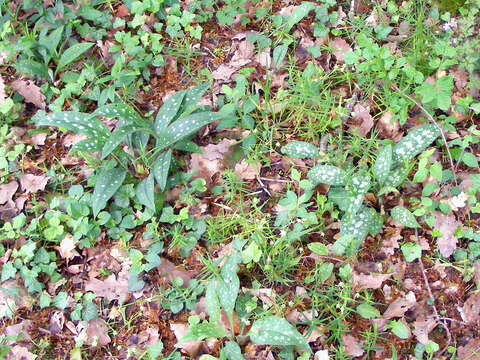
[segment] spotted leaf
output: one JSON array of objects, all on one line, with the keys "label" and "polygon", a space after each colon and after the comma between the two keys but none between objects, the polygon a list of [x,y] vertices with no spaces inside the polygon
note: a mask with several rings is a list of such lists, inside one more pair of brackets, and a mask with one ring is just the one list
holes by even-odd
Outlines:
[{"label": "spotted leaf", "polygon": [[252,342],[258,345],[289,346],[297,346],[305,349],[309,349],[308,343],[307,343],[305,338],[296,330],[296,328],[285,319],[273,316],[269,316],[262,319],[255,321],[248,334]]},{"label": "spotted leaf", "polygon": [[154,199],[155,195],[154,190],[154,178],[151,173],[147,178],[143,179],[137,186],[136,192],[136,196],[139,202],[143,205],[152,210],[155,210],[155,203]]},{"label": "spotted leaf", "polygon": [[434,124],[430,124],[419,128],[412,130],[399,142],[394,146],[393,151],[393,157],[392,157],[394,164],[407,160],[410,160],[427,148],[431,144],[441,135],[440,131]]},{"label": "spotted leaf", "polygon": [[378,154],[377,158],[373,167],[373,174],[380,184],[384,183],[390,173],[392,165],[392,145],[388,145],[383,147],[379,154]]},{"label": "spotted leaf", "polygon": [[165,189],[171,162],[172,155],[172,151],[168,150],[159,155],[153,166],[153,173],[156,181],[162,191]]},{"label": "spotted leaf", "polygon": [[102,150],[102,159],[104,159],[116,149],[121,143],[127,139],[127,137],[136,131],[138,131],[138,127],[135,125],[127,125],[129,126],[124,126],[120,128],[113,132],[106,142]]},{"label": "spotted leaf", "polygon": [[345,177],[345,172],[341,169],[337,167],[329,165],[317,165],[311,169],[308,173],[308,178],[312,183],[314,185],[322,184],[333,185],[344,185],[346,176]]},{"label": "spotted leaf", "polygon": [[179,111],[186,93],[186,91],[178,91],[167,99],[162,106],[158,112],[156,117],[154,126],[154,130],[157,135],[161,135],[165,130],[170,123],[175,117]]},{"label": "spotted leaf", "polygon": [[103,169],[98,176],[93,193],[92,204],[93,215],[96,217],[101,210],[105,208],[108,201],[116,192],[120,186],[121,186],[126,175],[126,170],[121,168],[115,168],[107,170]]},{"label": "spotted leaf", "polygon": [[65,129],[77,134],[85,135],[96,138],[105,138],[108,136],[109,132],[105,125],[97,119],[91,118],[90,114],[75,112],[58,112],[47,114],[40,110],[33,118],[37,126],[52,126]]},{"label": "spotted leaf", "polygon": [[393,219],[395,221],[403,226],[411,228],[419,228],[420,226],[417,221],[415,217],[409,210],[402,206],[397,206],[391,210],[391,215]]},{"label": "spotted leaf", "polygon": [[319,150],[313,145],[307,142],[299,141],[293,141],[281,148],[282,153],[292,158],[296,158],[303,159],[308,158],[313,159],[319,157]]}]

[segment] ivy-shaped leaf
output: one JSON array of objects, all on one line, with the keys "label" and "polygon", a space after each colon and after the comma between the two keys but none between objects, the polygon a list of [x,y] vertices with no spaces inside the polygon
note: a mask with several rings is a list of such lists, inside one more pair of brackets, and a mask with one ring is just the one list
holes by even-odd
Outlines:
[{"label": "ivy-shaped leaf", "polygon": [[397,143],[393,149],[393,162],[397,164],[403,161],[412,159],[424,150],[431,144],[440,136],[440,132],[438,128],[433,124],[429,124],[424,126],[410,131],[402,140]]},{"label": "ivy-shaped leaf", "polygon": [[293,325],[290,324],[287,320],[273,316],[268,316],[268,317],[255,321],[248,334],[252,342],[258,345],[289,346],[297,346],[306,349],[310,349],[306,340],[296,329]]},{"label": "ivy-shaped leaf", "polygon": [[153,173],[156,181],[162,191],[165,190],[166,185],[172,157],[172,151],[168,150],[159,155],[157,159],[153,165]]},{"label": "ivy-shaped leaf", "polygon": [[227,360],[245,360],[240,347],[236,342],[232,341],[227,341],[229,342],[226,342],[222,350]]},{"label": "ivy-shaped leaf", "polygon": [[137,186],[136,192],[136,196],[138,200],[141,204],[154,211],[155,211],[155,203],[154,199],[155,195],[154,190],[154,178],[151,173],[147,178],[143,179]]},{"label": "ivy-shaped leaf", "polygon": [[303,159],[308,158],[313,159],[319,157],[319,152],[317,148],[313,145],[307,142],[299,141],[293,141],[281,148],[282,153],[292,158],[296,158]]},{"label": "ivy-shaped leaf", "polygon": [[111,134],[111,135],[106,142],[102,150],[102,159],[104,159],[114,151],[122,142],[126,140],[128,136],[135,132],[139,130],[136,125],[130,125],[121,127]]},{"label": "ivy-shaped leaf", "polygon": [[336,186],[340,185],[344,185],[346,177],[345,172],[341,169],[337,167],[329,165],[317,165],[310,170],[307,175],[308,178],[312,183],[315,186],[319,184],[335,185]]},{"label": "ivy-shaped leaf", "polygon": [[63,128],[77,134],[85,135],[96,138],[107,138],[109,134],[107,127],[103,123],[96,119],[91,118],[90,114],[75,112],[58,112],[47,114],[43,111],[39,111],[33,118],[37,126],[54,126],[59,128]]},{"label": "ivy-shaped leaf", "polygon": [[92,199],[92,210],[95,218],[101,210],[105,208],[108,201],[115,193],[122,184],[125,178],[127,171],[122,168],[115,168],[107,170],[102,170],[98,176],[95,186]]},{"label": "ivy-shaped leaf", "polygon": [[420,226],[417,221],[415,217],[409,210],[402,206],[397,206],[391,210],[391,215],[393,219],[394,220],[398,223],[404,226],[411,228],[419,228]]},{"label": "ivy-shaped leaf", "polygon": [[380,184],[384,183],[390,173],[392,165],[392,145],[388,145],[383,147],[378,156],[373,167],[373,174]]},{"label": "ivy-shaped leaf", "polygon": [[178,91],[167,99],[162,106],[158,112],[156,117],[154,126],[154,130],[157,135],[161,135],[165,131],[167,127],[170,123],[175,117],[179,111],[186,93],[185,91]]}]

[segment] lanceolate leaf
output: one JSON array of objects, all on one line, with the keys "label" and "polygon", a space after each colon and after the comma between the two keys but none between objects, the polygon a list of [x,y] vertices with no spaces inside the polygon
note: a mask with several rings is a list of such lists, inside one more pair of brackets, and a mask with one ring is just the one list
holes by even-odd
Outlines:
[{"label": "lanceolate leaf", "polygon": [[310,170],[307,175],[309,180],[311,181],[313,185],[323,184],[332,185],[343,185],[345,182],[345,172],[341,169],[337,167],[329,165],[317,165]]},{"label": "lanceolate leaf", "polygon": [[394,220],[400,224],[407,227],[413,228],[417,228],[420,226],[419,225],[415,217],[409,210],[402,206],[397,206],[391,210],[391,215],[393,219]]},{"label": "lanceolate leaf", "polygon": [[393,159],[394,163],[398,163],[406,160],[410,160],[427,148],[431,144],[440,136],[440,131],[434,124],[430,124],[410,131],[401,141],[397,143],[393,149]]},{"label": "lanceolate leaf", "polygon": [[319,152],[317,148],[313,145],[309,143],[301,141],[293,141],[284,146],[281,150],[283,154],[293,158],[301,158],[299,159],[308,158],[313,159],[319,157]]},{"label": "lanceolate leaf", "polygon": [[97,152],[101,151],[104,145],[105,141],[103,139],[93,138],[94,137],[81,141],[74,145],[75,146],[71,149],[75,151],[92,152]]},{"label": "lanceolate leaf", "polygon": [[136,196],[139,202],[143,205],[152,210],[155,210],[155,206],[154,195],[155,197],[154,188],[154,178],[151,173],[149,176],[140,182],[137,186],[136,192]]},{"label": "lanceolate leaf", "polygon": [[215,121],[222,119],[225,115],[208,111],[206,112],[199,112],[177,120],[171,124],[169,126],[164,133],[160,142],[159,141],[159,146],[163,148],[167,147],[195,133],[205,126]]},{"label": "lanceolate leaf", "polygon": [[287,346],[297,346],[306,349],[310,349],[305,339],[287,320],[273,316],[270,316],[265,318],[255,321],[248,334],[253,343],[260,345]]},{"label": "lanceolate leaf", "polygon": [[392,145],[388,145],[383,147],[379,154],[373,167],[373,171],[374,175],[380,184],[383,184],[387,178],[390,172],[392,165]]},{"label": "lanceolate leaf", "polygon": [[156,161],[153,166],[153,173],[156,181],[162,191],[165,189],[169,171],[172,155],[172,151],[168,150],[159,155]]},{"label": "lanceolate leaf", "polygon": [[120,128],[113,132],[106,142],[103,148],[102,153],[102,159],[104,159],[110,154],[124,141],[125,141],[128,136],[138,130],[138,127],[134,125],[129,125]]},{"label": "lanceolate leaf", "polygon": [[82,42],[84,43],[78,43],[72,46],[63,52],[58,63],[57,70],[58,71],[70,64],[80,57],[80,56],[91,48],[94,44],[95,43]]},{"label": "lanceolate leaf", "polygon": [[122,184],[125,178],[126,174],[126,170],[122,168],[115,168],[108,170],[102,170],[99,175],[96,182],[93,194],[92,202],[92,206],[93,214],[96,217],[101,210],[104,209],[108,201],[115,193]]},{"label": "lanceolate leaf", "polygon": [[154,130],[157,135],[161,135],[165,130],[170,123],[176,116],[181,106],[186,93],[185,91],[178,91],[166,100],[161,108],[158,112],[155,121]]},{"label": "lanceolate leaf", "polygon": [[109,132],[105,125],[97,119],[92,119],[90,114],[74,112],[58,112],[47,114],[40,110],[33,118],[37,126],[53,126],[66,129],[72,132],[85,135],[96,138],[105,138],[108,136]]},{"label": "lanceolate leaf", "polygon": [[241,351],[240,347],[236,342],[232,341],[228,341],[223,347],[223,351],[227,359],[228,360],[243,360],[245,359]]}]

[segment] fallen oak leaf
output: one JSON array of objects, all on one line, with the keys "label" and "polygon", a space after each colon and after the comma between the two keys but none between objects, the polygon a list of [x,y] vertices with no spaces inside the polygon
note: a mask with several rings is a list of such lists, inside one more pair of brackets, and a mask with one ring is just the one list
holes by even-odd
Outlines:
[{"label": "fallen oak leaf", "polygon": [[44,94],[42,94],[41,89],[30,80],[16,80],[11,83],[12,88],[17,92],[24,97],[26,102],[33,104],[37,107],[43,110],[47,107],[45,101],[46,98]]},{"label": "fallen oak leaf", "polygon": [[43,191],[50,178],[44,175],[40,175],[38,176],[31,174],[24,174],[20,179],[20,184],[22,188],[22,189],[26,194],[31,193],[35,193],[39,191]]}]

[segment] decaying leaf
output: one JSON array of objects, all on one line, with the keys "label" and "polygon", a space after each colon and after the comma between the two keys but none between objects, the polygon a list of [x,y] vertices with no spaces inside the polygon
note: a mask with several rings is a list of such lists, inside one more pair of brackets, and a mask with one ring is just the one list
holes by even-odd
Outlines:
[{"label": "decaying leaf", "polygon": [[458,227],[462,225],[461,221],[457,221],[454,214],[445,215],[439,212],[435,212],[435,228],[441,232],[442,236],[438,238],[437,242],[440,253],[445,257],[451,256],[456,249],[458,240],[454,235]]},{"label": "decaying leaf", "polygon": [[362,348],[362,343],[358,339],[351,335],[342,335],[342,340],[345,347],[345,352],[346,354],[354,357],[358,357],[363,355],[364,351]]},{"label": "decaying leaf", "polygon": [[33,104],[37,107],[44,110],[46,106],[45,100],[46,98],[44,94],[42,94],[41,89],[30,80],[16,80],[11,83],[12,88],[17,92],[24,97],[26,102]]},{"label": "decaying leaf", "polygon": [[20,184],[22,188],[22,189],[26,194],[31,193],[35,193],[39,191],[43,191],[48,182],[49,178],[48,176],[42,175],[37,176],[32,174],[24,174],[20,179]]},{"label": "decaying leaf", "polygon": [[383,282],[390,278],[393,274],[365,274],[354,272],[353,275],[353,281],[354,287],[357,292],[364,289],[376,289],[380,288]]},{"label": "decaying leaf", "polygon": [[383,316],[384,319],[390,319],[398,317],[402,317],[405,313],[417,304],[415,295],[413,292],[409,292],[403,297],[399,298],[391,303],[390,304],[384,313]]}]

